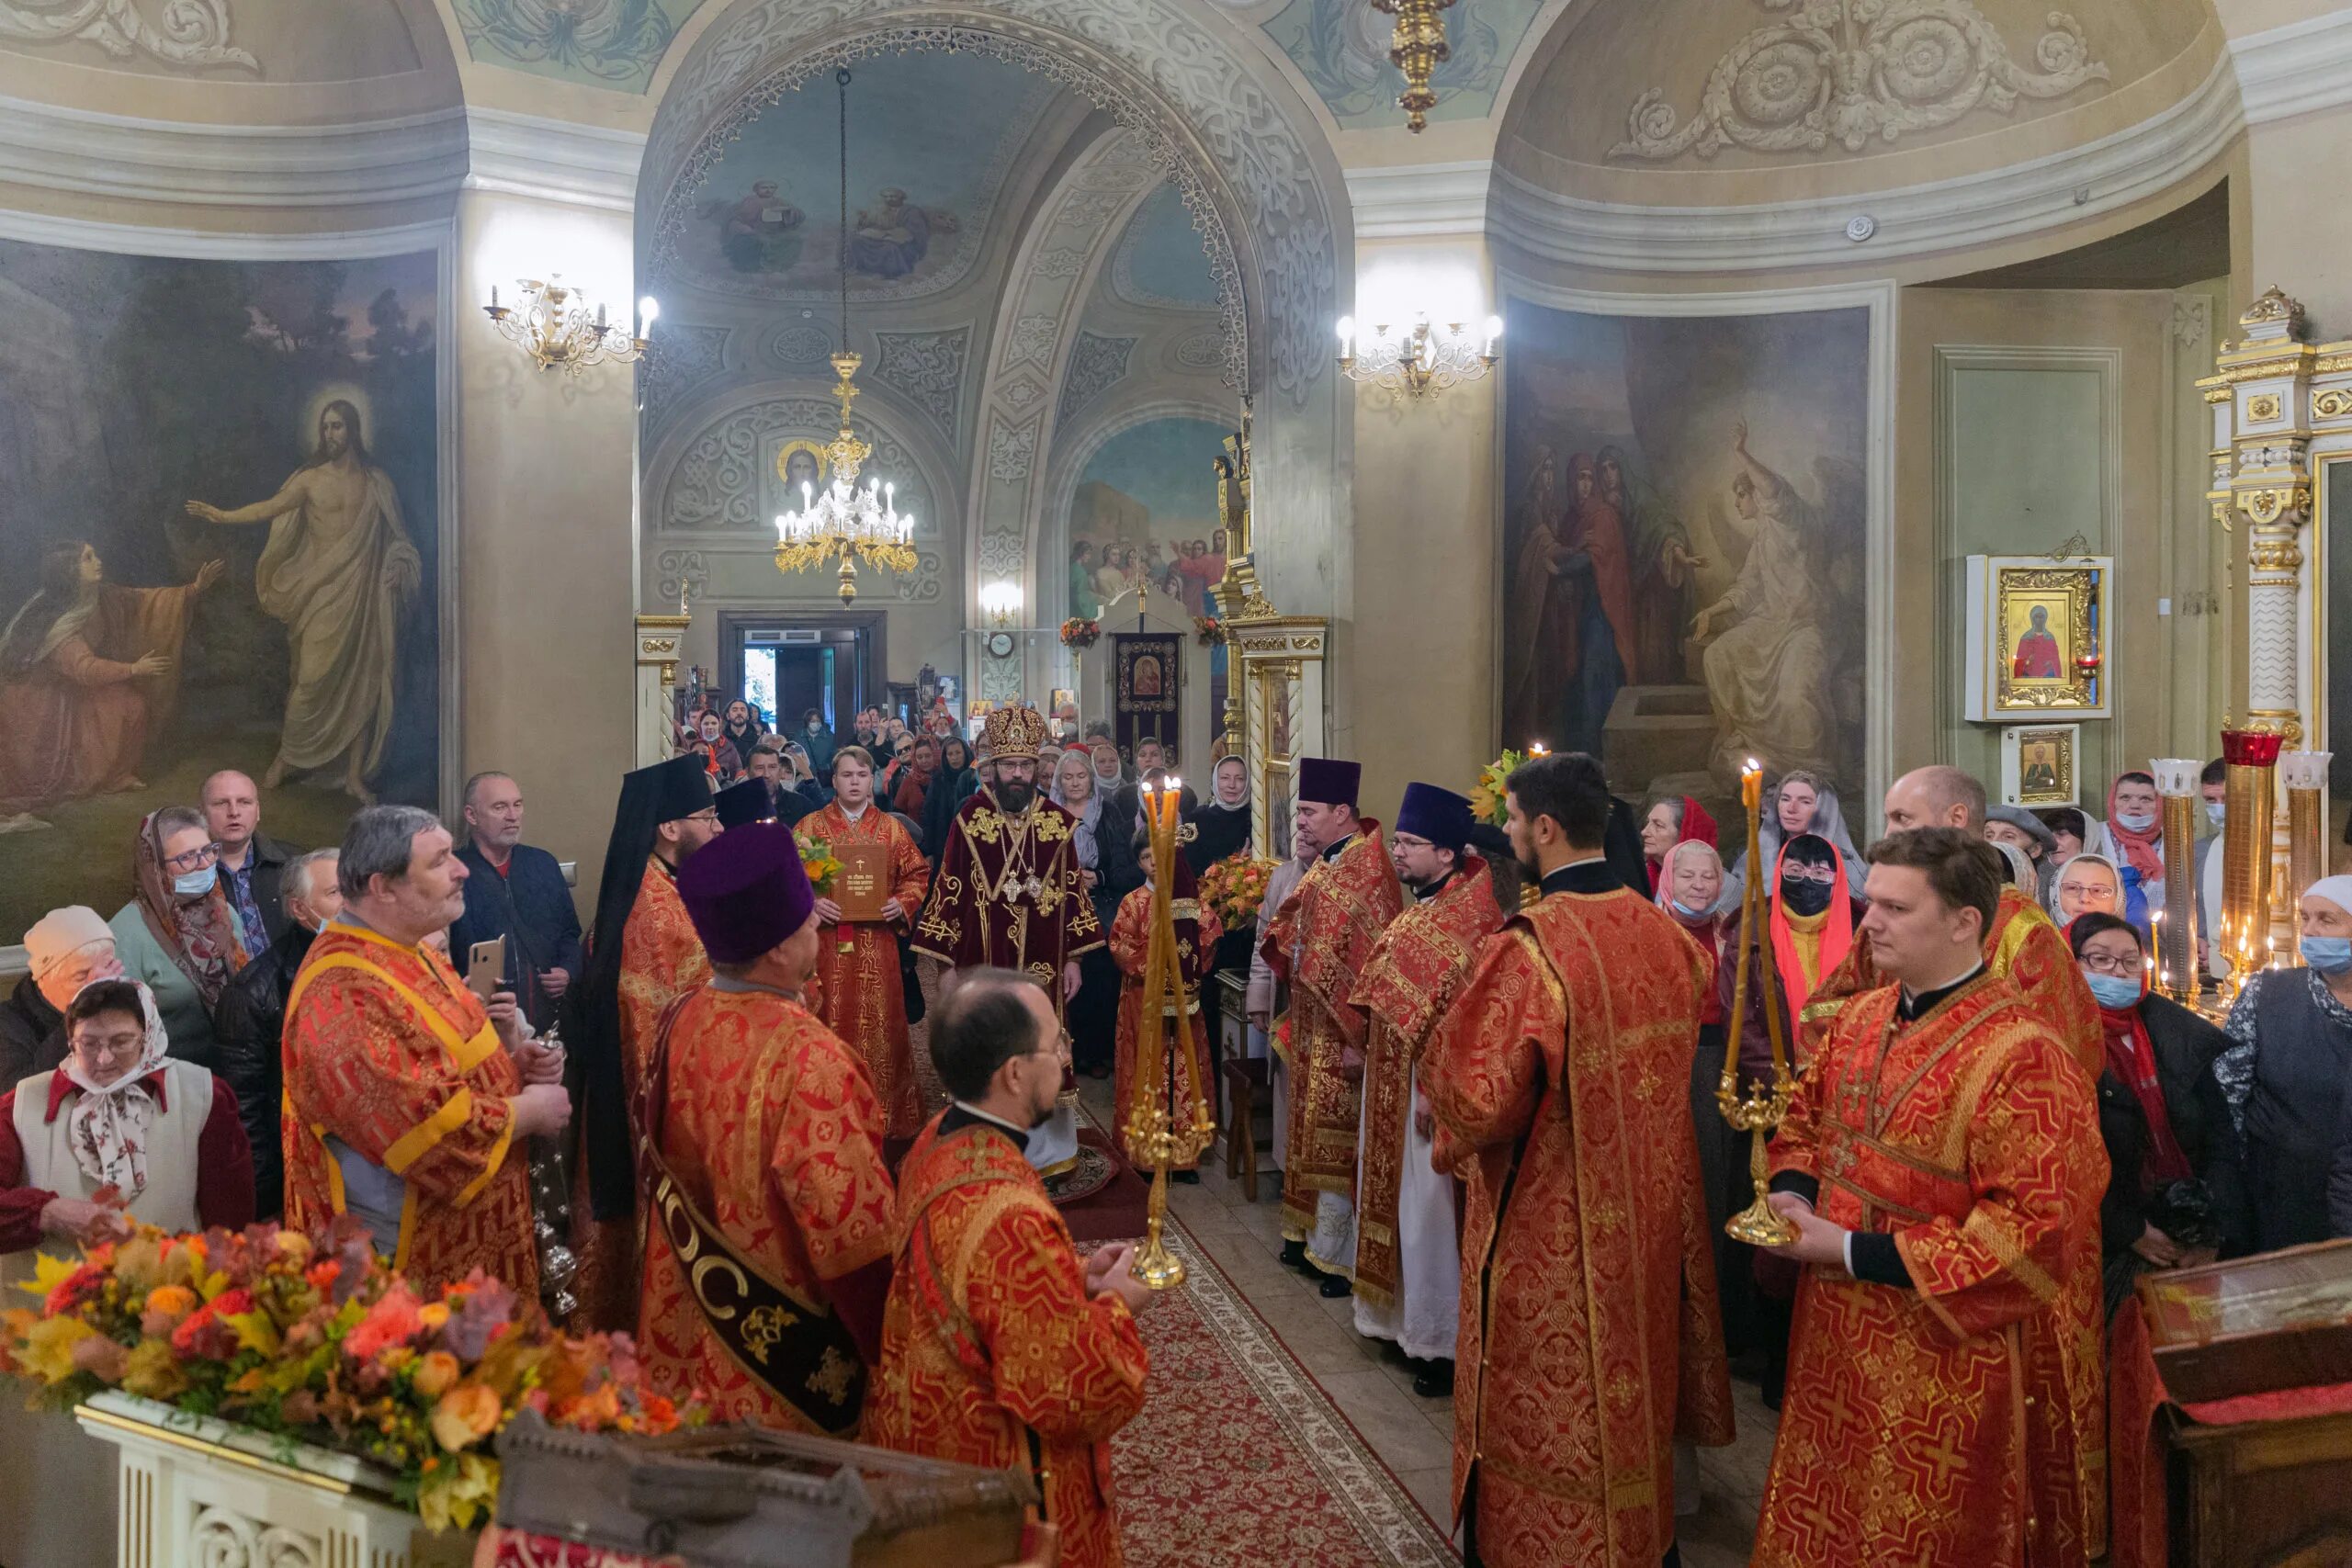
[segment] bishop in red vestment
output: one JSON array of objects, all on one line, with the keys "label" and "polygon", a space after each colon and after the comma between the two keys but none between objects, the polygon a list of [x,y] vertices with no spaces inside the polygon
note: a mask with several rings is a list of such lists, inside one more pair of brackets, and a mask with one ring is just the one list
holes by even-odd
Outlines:
[{"label": "bishop in red vestment", "polygon": [[888,1283],[892,1187],[882,1158],[882,1112],[859,1057],[799,999],[825,941],[791,828],[767,821],[732,831],[692,860],[678,878],[681,896],[718,973],[673,1005],[657,1027],[639,1114],[650,1213],[637,1339],[649,1381],[674,1398],[703,1390],[717,1417],[818,1434],[855,1436],[869,1371],[879,1353],[881,1308]]},{"label": "bishop in red vestment", "polygon": [[1805,1567],[1834,1561],[2070,1568],[2096,1556],[2101,1487],[2088,1459],[2098,1435],[2076,1417],[2069,1293],[2082,1276],[2100,1277],[2098,1212],[2109,1174],[2092,1089],[2048,1018],[1984,963],[1982,939],[2007,867],[1979,837],[1949,827],[1900,833],[1872,848],[1864,935],[1894,983],[1857,997],[1839,1015],[1772,1146],[1774,1208],[1799,1226],[1798,1241],[1778,1251],[1803,1263],[1786,1393],[1754,1560],[1760,1568]]},{"label": "bishop in red vestment", "polygon": [[340,851],[345,910],[311,944],[287,1000],[284,1142],[288,1226],[317,1234],[345,1213],[367,1221],[381,1249],[424,1292],[483,1269],[527,1301],[537,1296],[538,1269],[523,1138],[562,1131],[571,1111],[555,1054],[503,1040],[479,1000],[425,939],[462,913],[465,871],[449,836],[429,814],[411,807],[373,807],[356,817]]},{"label": "bishop in red vestment", "polygon": [[944,999],[931,1021],[932,1052],[954,1100],[923,1132],[900,1168],[893,1275],[884,1320],[882,1361],[868,1404],[866,1439],[895,1450],[1028,1475],[1040,1494],[1042,1522],[1057,1530],[1064,1568],[1114,1568],[1123,1561],[1113,1504],[1109,1438],[1141,1409],[1149,1361],[1133,1317],[1152,1297],[1129,1273],[1130,1247],[1114,1243],[1080,1264],[1065,1224],[1024,1155],[1027,1134],[1050,1117],[1061,1090],[1057,1021],[1045,995],[1023,976],[984,969]]},{"label": "bishop in red vestment", "polygon": [[1472,1554],[1489,1568],[1546,1568],[1564,1563],[1652,1568],[1674,1544],[1672,1442],[1725,1445],[1733,1438],[1730,1391],[1714,1287],[1712,1244],[1686,1089],[1712,964],[1667,915],[1625,887],[1603,858],[1610,799],[1599,762],[1580,753],[1536,759],[1513,772],[1508,795],[1513,847],[1545,869],[1540,899],[1489,941],[1423,1059],[1420,1080],[1437,1116],[1439,1163],[1467,1169],[1456,1381],[1453,1502]]},{"label": "bishop in red vestment", "polygon": [[841,906],[831,898],[819,898],[816,908],[823,925],[817,960],[817,1010],[824,1023],[865,1062],[883,1110],[887,1137],[910,1141],[921,1128],[922,1119],[899,963],[898,937],[922,908],[930,870],[924,857],[899,820],[872,803],[872,758],[854,745],[838,750],[832,761],[833,801],[798,824],[797,831],[838,849],[848,844],[877,845],[887,857],[889,895],[882,906],[884,922],[841,922]]},{"label": "bishop in red vestment", "polygon": [[[1109,948],[1123,976],[1114,1039],[1114,1103],[1118,1118],[1114,1140],[1123,1148],[1128,1121],[1136,1109],[1137,1083],[1164,1095],[1171,1080],[1164,1064],[1138,1064],[1136,1056],[1141,1027],[1144,981],[1148,958],[1153,886],[1150,881],[1124,897],[1113,924]],[[1224,932],[1216,912],[1198,902],[1196,884],[1189,864],[1179,855],[1170,907],[1178,946],[1176,963],[1192,1025],[1183,1029],[1171,1014],[1164,1038],[1170,1050],[1191,1050],[1190,1082],[1209,1093],[1208,1067],[1199,1019],[1199,990],[1215,961],[1215,947]],[[1159,874],[1141,829],[1136,834],[1138,861],[1148,880]],[[1167,1108],[1180,1125],[1190,1119],[1190,1105]],[[1188,1162],[1171,1169],[1193,1169],[1195,1164]]]},{"label": "bishop in red vestment", "polygon": [[1274,917],[1261,948],[1272,971],[1291,987],[1289,1089],[1282,1224],[1285,1261],[1321,1271],[1327,1296],[1351,1293],[1355,1251],[1355,1189],[1366,1017],[1351,999],[1377,940],[1403,907],[1403,890],[1376,821],[1356,814],[1361,765],[1348,761],[1301,759],[1295,829],[1316,844],[1318,856]]}]

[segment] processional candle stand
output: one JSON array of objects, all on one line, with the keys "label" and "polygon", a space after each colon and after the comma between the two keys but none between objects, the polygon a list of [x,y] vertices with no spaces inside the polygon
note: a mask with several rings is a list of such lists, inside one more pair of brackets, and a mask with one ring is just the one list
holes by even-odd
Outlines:
[{"label": "processional candle stand", "polygon": [[[1766,1138],[1786,1118],[1795,1091],[1776,992],[1771,947],[1766,932],[1766,900],[1759,840],[1762,770],[1751,758],[1741,772],[1741,794],[1747,819],[1747,863],[1731,1012],[1728,1021],[1724,1065],[1716,1097],[1721,1113],[1732,1129],[1751,1133],[1750,1172],[1756,1193],[1753,1205],[1728,1220],[1724,1232],[1735,1239],[1759,1247],[1784,1246],[1798,1239],[1796,1226],[1769,1208]],[[1756,953],[1760,999],[1771,1049],[1774,1077],[1756,1094],[1743,1094],[1738,1071],[1738,1050],[1744,1025],[1751,940]]]},{"label": "processional candle stand", "polygon": [[2220,1000],[2224,1008],[2233,1004],[2248,978],[2269,963],[2271,955],[2269,893],[2272,869],[2275,773],[2283,737],[2268,730],[2223,730],[2223,758],[2226,767],[2224,839],[2223,901],[2219,948],[2229,968]]},{"label": "processional candle stand", "polygon": [[2199,977],[2196,957],[2199,933],[2196,914],[2195,839],[2202,764],[2195,759],[2155,759],[2150,766],[2161,801],[2162,845],[2165,895],[2163,908],[2154,915],[2157,938],[2156,991],[2172,999],[2192,1001],[2198,996]]},{"label": "processional candle stand", "polygon": [[[2301,751],[2283,753],[2279,760],[2280,780],[2287,795],[2289,839],[2289,883],[2277,893],[2300,942],[2300,899],[2301,893],[2326,874],[2326,852],[2324,841],[2323,798],[2332,751]],[[2289,962],[2301,965],[2299,947]]]},{"label": "processional candle stand", "polygon": [[[1136,1165],[1152,1170],[1146,1240],[1130,1265],[1134,1278],[1159,1292],[1182,1284],[1187,1275],[1183,1261],[1165,1247],[1163,1234],[1171,1163],[1194,1160],[1213,1141],[1216,1127],[1198,1076],[1197,1020],[1188,1007],[1174,928],[1173,896],[1182,782],[1171,775],[1157,789],[1143,790],[1144,813],[1154,865],[1147,955],[1139,1010],[1135,1067],[1130,1079],[1130,1105],[1121,1107],[1126,1150]],[[1180,1106],[1189,1112],[1183,1123],[1175,1119]]]}]

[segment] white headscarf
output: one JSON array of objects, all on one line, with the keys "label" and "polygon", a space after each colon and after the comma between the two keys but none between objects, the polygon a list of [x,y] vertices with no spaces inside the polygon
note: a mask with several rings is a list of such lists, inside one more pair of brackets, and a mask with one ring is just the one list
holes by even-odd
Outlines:
[{"label": "white headscarf", "polygon": [[1994,846],[2002,852],[2009,866],[2013,884],[2030,896],[2038,896],[2040,889],[2039,871],[2027,852],[2011,843],[2002,842]]},{"label": "white headscarf", "polygon": [[2104,866],[2109,872],[2116,891],[2116,903],[2108,912],[2121,918],[2125,916],[2128,896],[2118,863],[2107,854],[2086,852],[2070,858],[2060,866],[2058,876],[2052,881],[2046,903],[2047,910],[2063,929],[2074,919],[2063,910],[2060,890],[2066,870],[2079,863],[2089,862]]},{"label": "white headscarf", "polygon": [[2316,897],[2335,904],[2348,914],[2352,914],[2352,875],[2337,874],[2319,878],[2303,890],[2302,897]]},{"label": "white headscarf", "polygon": [[[168,1039],[153,994],[144,983],[131,982],[138,995],[146,1030],[142,1054],[137,1065],[107,1086],[96,1085],[83,1071],[70,1052],[61,1070],[81,1091],[68,1117],[69,1142],[78,1168],[96,1187],[115,1187],[126,1202],[143,1191],[147,1178],[147,1152],[158,1108],[144,1081],[167,1060]],[[92,986],[125,983],[111,979],[90,982]]]}]

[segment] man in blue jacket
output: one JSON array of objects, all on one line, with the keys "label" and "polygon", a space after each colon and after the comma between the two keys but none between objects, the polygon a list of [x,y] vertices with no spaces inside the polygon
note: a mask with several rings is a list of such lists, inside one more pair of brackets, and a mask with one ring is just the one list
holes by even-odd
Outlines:
[{"label": "man in blue jacket", "polygon": [[521,843],[525,817],[523,795],[514,780],[501,772],[474,774],[466,786],[462,809],[469,838],[458,852],[469,874],[464,886],[465,913],[450,929],[451,959],[463,971],[472,944],[505,936],[504,987],[513,991],[529,1021],[543,1033],[554,1024],[559,1000],[582,968],[582,930],[570,889],[555,857],[546,851]]}]

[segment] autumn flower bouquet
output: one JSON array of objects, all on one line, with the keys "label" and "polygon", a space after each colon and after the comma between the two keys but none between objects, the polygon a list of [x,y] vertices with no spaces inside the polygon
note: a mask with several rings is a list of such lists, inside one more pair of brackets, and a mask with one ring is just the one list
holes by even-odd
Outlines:
[{"label": "autumn flower bouquet", "polygon": [[1204,648],[1214,647],[1223,634],[1222,623],[1212,615],[1198,615],[1193,618],[1193,625],[1199,645]]},{"label": "autumn flower bouquet", "polygon": [[1476,787],[1472,793],[1473,811],[1479,820],[1497,827],[1504,826],[1508,817],[1507,783],[1511,773],[1530,759],[1529,754],[1506,748],[1498,759],[1483,769]]},{"label": "autumn flower bouquet", "polygon": [[1060,642],[1076,649],[1092,646],[1101,637],[1100,620],[1073,617],[1062,623],[1059,629]]},{"label": "autumn flower bouquet", "polygon": [[1222,927],[1228,931],[1254,922],[1265,897],[1274,863],[1256,858],[1246,848],[1210,865],[1199,877],[1198,897],[1215,911]]},{"label": "autumn flower bouquet", "polygon": [[434,1529],[471,1529],[495,1504],[500,1469],[490,1440],[522,1408],[537,1410],[551,1424],[584,1431],[661,1434],[707,1418],[698,1399],[683,1409],[642,1384],[632,1342],[623,1334],[571,1338],[553,1330],[503,1284],[481,1273],[422,1296],[375,1255],[366,1231],[351,1226],[323,1246],[296,1232],[264,1226],[171,1236],[151,1226],[88,1251],[78,1265],[41,1256],[35,1281],[19,1286],[40,1304],[0,1313],[0,1367],[35,1383],[35,1401],[64,1408],[107,1389],[370,1460],[394,1475],[393,1494]]},{"label": "autumn flower bouquet", "polygon": [[796,844],[812,890],[820,897],[831,897],[834,881],[841,869],[841,863],[833,854],[829,841],[795,830]]}]

